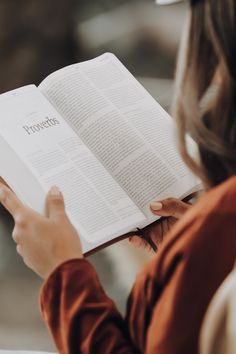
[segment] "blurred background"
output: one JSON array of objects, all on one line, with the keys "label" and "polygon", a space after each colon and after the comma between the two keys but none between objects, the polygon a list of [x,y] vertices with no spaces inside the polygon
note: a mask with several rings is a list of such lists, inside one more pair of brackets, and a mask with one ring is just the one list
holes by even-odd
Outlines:
[{"label": "blurred background", "polygon": [[[92,58],[107,51],[113,52],[142,83],[164,108],[169,109],[173,94],[173,81],[177,49],[186,13],[186,6],[182,4],[163,7],[156,6],[153,0],[27,0],[0,0],[0,93],[31,83],[38,85],[48,74],[66,65]],[[15,244],[11,239],[12,221],[5,211],[0,207],[0,349],[26,349],[55,351],[54,346],[41,320],[38,302],[38,294],[42,281],[27,269],[15,251]],[[136,275],[150,257],[145,251],[134,249],[126,240],[99,252],[90,258],[97,270],[107,292],[114,300],[120,310],[124,314],[126,299]]]}]

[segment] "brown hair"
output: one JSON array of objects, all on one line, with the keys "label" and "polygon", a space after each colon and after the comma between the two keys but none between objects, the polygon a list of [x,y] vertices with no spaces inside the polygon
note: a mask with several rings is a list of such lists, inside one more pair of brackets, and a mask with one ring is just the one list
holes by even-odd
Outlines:
[{"label": "brown hair", "polygon": [[[187,36],[183,40],[179,61],[176,80],[177,84],[177,93],[175,103],[174,115],[177,121],[180,150],[183,158],[189,167],[210,187],[218,184],[236,173],[236,0],[192,0],[189,21],[189,28]],[[190,134],[197,143],[199,151],[199,161],[190,156],[186,143],[186,133]],[[210,89],[216,81],[216,77],[221,78],[216,91],[210,95],[211,99],[205,100]]]}]

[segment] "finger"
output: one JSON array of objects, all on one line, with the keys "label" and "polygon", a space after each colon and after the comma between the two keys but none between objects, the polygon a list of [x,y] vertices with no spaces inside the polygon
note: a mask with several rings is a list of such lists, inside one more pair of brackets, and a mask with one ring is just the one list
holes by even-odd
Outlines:
[{"label": "finger", "polygon": [[138,248],[143,247],[145,247],[146,242],[141,238],[138,236],[133,236],[129,238],[129,240],[132,244],[134,246]]},{"label": "finger", "polygon": [[1,183],[0,184],[0,202],[13,217],[15,220],[15,218],[20,212],[24,211],[25,207],[23,204],[11,190],[7,187]]},{"label": "finger", "polygon": [[46,213],[47,217],[52,218],[57,218],[63,216],[65,216],[65,207],[64,200],[63,196],[58,187],[54,186],[50,189],[50,190],[47,196],[46,201]]},{"label": "finger", "polygon": [[150,246],[148,242],[138,236],[133,236],[129,238],[130,244],[131,242],[133,246],[137,248],[142,248],[147,251],[149,252],[153,252],[153,250],[151,246]]},{"label": "finger", "polygon": [[164,238],[164,235],[168,234],[169,230],[169,222],[168,218],[163,218],[162,223],[162,234]]},{"label": "finger", "polygon": [[18,244],[19,244],[20,240],[20,234],[18,230],[16,229],[18,228],[14,228],[12,235],[12,237],[15,243]]},{"label": "finger", "polygon": [[23,257],[23,250],[21,246],[19,245],[17,245],[16,248],[17,253],[22,257]]},{"label": "finger", "polygon": [[164,235],[163,234],[163,226],[162,228],[163,219],[162,221],[157,223],[151,228],[149,232],[149,236],[152,240],[157,246],[158,248],[161,243],[162,243]]},{"label": "finger", "polygon": [[150,205],[151,210],[155,215],[162,216],[172,216],[178,219],[191,207],[190,205],[177,199],[173,198],[169,198],[159,202],[159,201],[152,202]]}]

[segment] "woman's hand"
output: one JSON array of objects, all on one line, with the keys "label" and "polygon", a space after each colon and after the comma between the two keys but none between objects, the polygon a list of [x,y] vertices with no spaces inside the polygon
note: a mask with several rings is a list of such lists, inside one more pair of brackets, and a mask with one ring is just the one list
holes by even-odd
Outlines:
[{"label": "woman's hand", "polygon": [[[150,205],[151,210],[155,215],[163,217],[160,221],[151,226],[148,232],[148,237],[159,247],[163,240],[166,235],[176,222],[191,206],[191,205],[174,198],[169,198],[165,200],[152,202]],[[146,248],[148,251],[152,251],[151,246],[143,239],[138,236],[132,236],[129,240],[134,246]]]},{"label": "woman's hand", "polygon": [[0,184],[0,201],[13,217],[15,222],[15,226],[12,235],[14,240],[17,244],[17,251],[22,257],[26,265],[43,278],[47,278],[54,269],[65,261],[75,258],[83,258],[80,241],[77,231],[70,222],[65,212],[65,208],[63,196],[57,187],[53,187],[47,195],[45,213],[45,217],[23,205],[13,192],[3,184]]}]

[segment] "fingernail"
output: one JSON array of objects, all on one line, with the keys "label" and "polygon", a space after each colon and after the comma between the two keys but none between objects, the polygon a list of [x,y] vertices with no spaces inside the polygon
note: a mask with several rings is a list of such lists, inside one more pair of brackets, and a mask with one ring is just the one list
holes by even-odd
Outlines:
[{"label": "fingernail", "polygon": [[155,202],[155,201],[150,204],[151,209],[155,210],[153,211],[158,211],[162,209],[163,206],[161,202]]},{"label": "fingernail", "polygon": [[59,197],[57,196],[61,196],[61,192],[59,188],[56,186],[52,186],[49,192],[51,195]]}]

